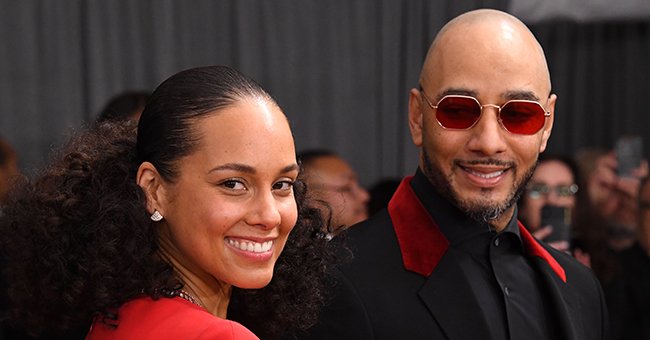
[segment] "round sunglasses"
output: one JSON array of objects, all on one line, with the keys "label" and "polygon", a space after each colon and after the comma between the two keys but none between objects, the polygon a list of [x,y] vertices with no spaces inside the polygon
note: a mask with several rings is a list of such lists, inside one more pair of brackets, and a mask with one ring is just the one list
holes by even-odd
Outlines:
[{"label": "round sunglasses", "polygon": [[430,107],[436,111],[436,118],[440,126],[446,129],[465,130],[472,128],[479,120],[484,107],[492,107],[498,110],[497,118],[500,124],[505,130],[514,134],[531,135],[536,133],[543,128],[546,118],[550,116],[550,111],[546,111],[542,105],[538,102],[530,100],[511,100],[500,106],[493,104],[487,104],[481,105],[479,101],[474,97],[463,95],[447,95],[440,99],[436,105],[432,104],[423,89],[420,90],[423,96]]}]

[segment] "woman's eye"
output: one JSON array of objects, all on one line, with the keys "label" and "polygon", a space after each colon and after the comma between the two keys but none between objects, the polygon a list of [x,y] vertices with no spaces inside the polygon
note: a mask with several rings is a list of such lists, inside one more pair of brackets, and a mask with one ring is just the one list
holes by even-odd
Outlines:
[{"label": "woman's eye", "polygon": [[293,186],[293,181],[279,181],[274,184],[273,189],[282,191],[291,190]]},{"label": "woman's eye", "polygon": [[222,186],[232,190],[245,190],[246,188],[242,182],[238,180],[227,180],[219,184]]}]

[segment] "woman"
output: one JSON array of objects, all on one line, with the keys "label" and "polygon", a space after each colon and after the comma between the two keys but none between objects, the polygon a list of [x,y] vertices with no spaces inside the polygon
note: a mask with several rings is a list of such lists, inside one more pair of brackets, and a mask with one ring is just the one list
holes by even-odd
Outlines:
[{"label": "woman", "polygon": [[[128,123],[106,123],[72,140],[58,158],[30,185],[26,185],[8,207],[2,226],[6,256],[12,319],[37,332],[57,332],[93,322],[86,339],[254,339],[258,338],[240,324],[225,319],[233,291],[238,289],[234,309],[241,320],[258,320],[253,325],[261,338],[275,337],[290,326],[308,328],[315,319],[315,310],[322,302],[320,279],[331,256],[321,233],[323,226],[317,211],[303,203],[293,140],[287,120],[275,101],[258,84],[230,68],[214,66],[187,70],[170,77],[154,91],[142,115],[136,132]],[[283,247],[288,251],[278,260]]]},{"label": "woman", "polygon": [[[543,225],[542,214],[544,207],[555,207],[567,209],[570,213],[575,207],[578,188],[576,177],[577,172],[574,163],[570,158],[561,156],[544,156],[540,159],[527,187],[518,204],[518,216],[529,230],[537,237],[543,240],[547,239],[553,231],[553,226]],[[558,239],[548,240],[550,245],[559,250],[566,251],[570,248],[568,230]],[[570,220],[565,224],[570,225]]]}]

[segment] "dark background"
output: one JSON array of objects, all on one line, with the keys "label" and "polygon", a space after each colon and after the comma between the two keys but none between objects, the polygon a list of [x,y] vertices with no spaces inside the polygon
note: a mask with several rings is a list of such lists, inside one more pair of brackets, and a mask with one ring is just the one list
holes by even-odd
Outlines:
[{"label": "dark background", "polygon": [[[137,89],[151,90],[166,77],[185,68],[211,64],[225,64],[236,68],[257,80],[275,96],[291,121],[298,150],[314,147],[328,147],[342,154],[360,174],[362,183],[367,185],[384,176],[400,176],[412,173],[417,165],[417,150],[411,143],[407,123],[408,90],[415,86],[423,57],[438,29],[449,19],[468,10],[484,7],[508,10],[512,4],[506,0],[480,1],[463,0],[341,0],[323,1],[301,0],[58,0],[0,0],[0,134],[17,148],[22,169],[29,174],[43,164],[50,150],[64,141],[71,133],[91,123],[107,100],[121,91]],[[650,141],[648,98],[650,93],[650,19],[621,17],[578,21],[551,17],[528,24],[544,47],[549,63],[554,91],[558,95],[555,122],[548,152],[571,154],[583,147],[612,148],[618,135],[639,134]]]}]

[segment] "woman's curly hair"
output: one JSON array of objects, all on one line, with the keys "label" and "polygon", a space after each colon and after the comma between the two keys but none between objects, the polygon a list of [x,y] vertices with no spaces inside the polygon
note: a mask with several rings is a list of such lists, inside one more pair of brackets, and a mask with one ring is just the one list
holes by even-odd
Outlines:
[{"label": "woman's curly hair", "polygon": [[54,159],[33,181],[18,184],[8,205],[4,208],[0,231],[3,235],[2,248],[5,261],[5,276],[8,286],[8,298],[13,308],[8,309],[13,324],[20,324],[33,332],[65,330],[90,324],[94,314],[99,313],[110,317],[123,302],[145,292],[153,296],[161,296],[156,288],[175,287],[179,285],[170,266],[155,257],[157,235],[145,209],[145,196],[135,181],[135,140],[136,132],[134,124],[102,124],[101,126],[73,137]]},{"label": "woman's curly hair", "polygon": [[[117,309],[125,302],[141,294],[157,298],[173,296],[182,286],[172,267],[158,256],[157,229],[147,213],[145,194],[135,181],[138,166],[144,161],[152,162],[165,180],[173,182],[177,175],[177,160],[192,152],[198,140],[192,127],[202,119],[244,98],[253,97],[276,103],[258,84],[234,70],[220,65],[187,70],[170,77],[154,91],[137,127],[130,122],[111,122],[100,124],[73,137],[54,157],[50,164],[32,180],[18,184],[0,219],[1,244],[4,260],[4,276],[8,285],[9,315],[11,323],[28,329],[33,333],[60,332],[89,325],[97,315],[108,325],[117,325]],[[234,289],[231,307],[232,315],[263,338],[274,337],[289,329],[305,329],[314,323],[318,307],[323,303],[326,270],[335,259],[335,248],[324,238],[324,224],[317,209],[310,206],[302,183],[299,179],[294,187],[298,209],[298,220],[276,265],[274,277],[267,288],[255,290]]]}]

